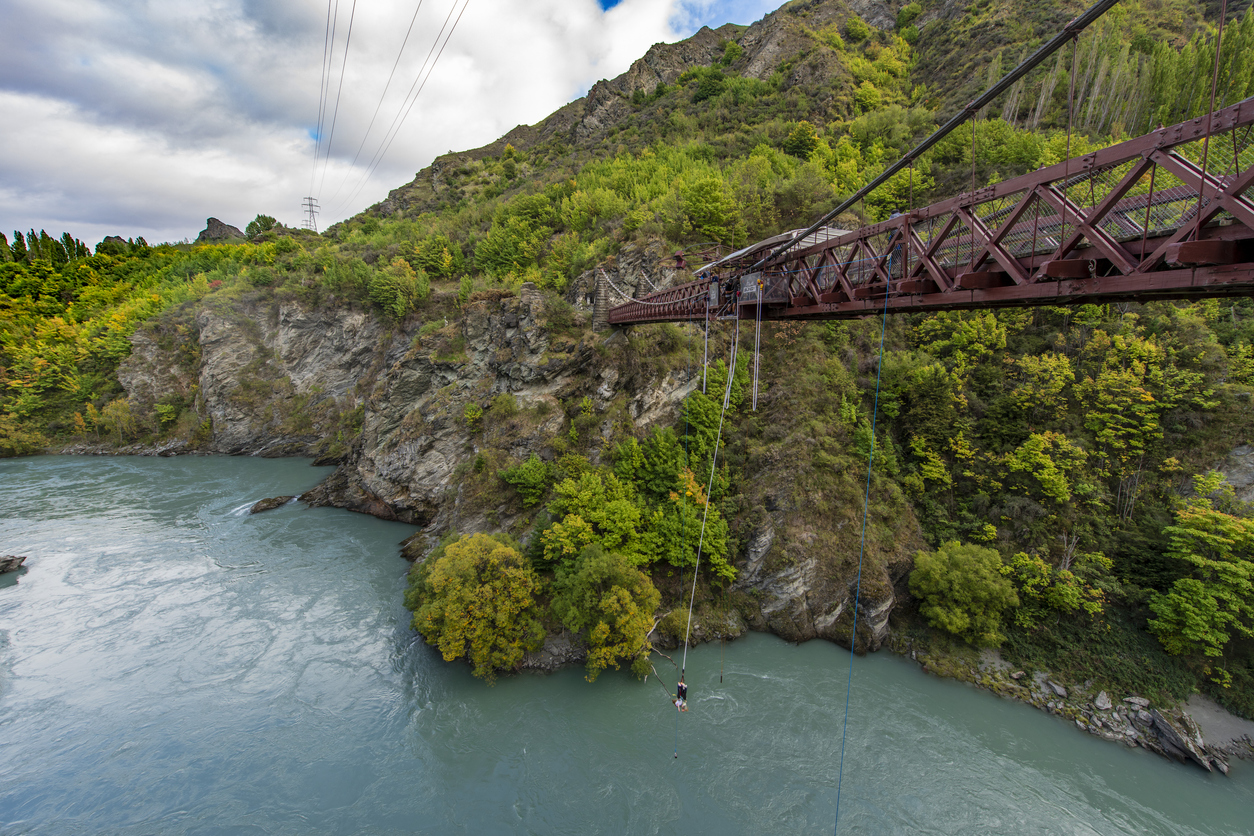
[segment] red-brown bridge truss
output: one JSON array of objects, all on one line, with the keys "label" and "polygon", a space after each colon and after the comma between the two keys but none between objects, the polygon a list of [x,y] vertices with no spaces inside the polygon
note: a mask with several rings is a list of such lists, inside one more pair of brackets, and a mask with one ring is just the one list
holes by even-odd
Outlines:
[{"label": "red-brown bridge truss", "polygon": [[644,296],[610,309],[610,324],[700,320],[715,317],[756,318],[760,298],[763,319],[837,319],[887,313],[1239,295],[1254,295],[1254,97],[1220,111],[853,231],[821,229],[766,263],[762,259],[789,236],[763,241],[700,269],[698,280]]}]

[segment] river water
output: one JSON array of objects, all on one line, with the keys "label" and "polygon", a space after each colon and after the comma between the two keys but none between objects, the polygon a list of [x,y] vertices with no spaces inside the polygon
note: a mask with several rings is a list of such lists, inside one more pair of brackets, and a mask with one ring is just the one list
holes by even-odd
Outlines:
[{"label": "river water", "polygon": [[[617,834],[832,833],[849,655],[822,641],[795,647],[761,634],[731,644],[696,648],[687,656],[692,710],[678,719],[658,684],[609,673],[590,686],[578,670],[503,678],[489,688],[415,639],[400,601],[406,567],[396,546],[413,528],[341,511],[291,505],[253,517],[243,513],[256,498],[305,491],[327,473],[303,461],[184,457],[175,459],[41,457],[0,462],[0,552],[30,555],[22,574],[0,576],[0,834]],[[1237,762],[1229,779],[1100,741],[1042,713],[924,673],[907,661],[883,653],[855,660],[840,813],[841,834],[1248,834],[1254,831],[1254,762]]]}]

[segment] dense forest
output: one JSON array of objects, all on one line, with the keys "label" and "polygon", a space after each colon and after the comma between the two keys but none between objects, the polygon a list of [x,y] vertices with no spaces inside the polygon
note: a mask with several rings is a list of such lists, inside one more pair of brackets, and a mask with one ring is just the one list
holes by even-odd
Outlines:
[{"label": "dense forest", "polygon": [[[1170,700],[1200,688],[1239,713],[1254,718],[1254,513],[1209,471],[1250,436],[1254,365],[1254,303],[1242,299],[907,316],[888,320],[876,400],[881,321],[769,326],[764,330],[762,400],[756,413],[747,409],[748,366],[715,362],[706,391],[687,398],[678,424],[615,438],[611,455],[594,464],[586,454],[595,417],[591,400],[571,404],[552,460],[480,458],[467,482],[483,502],[518,502],[532,521],[522,535],[454,532],[413,572],[407,601],[424,636],[451,659],[465,656],[485,678],[510,668],[556,624],[586,637],[589,677],[626,662],[648,671],[646,632],[701,548],[703,607],[735,607],[736,555],[784,481],[799,512],[832,516],[861,508],[867,457],[874,450],[870,539],[892,538],[890,520],[914,514],[922,536],[897,629],[922,640],[998,647],[1013,661]],[[0,238],[0,455],[23,455],[84,439],[113,444],[178,437],[199,444],[210,429],[194,391],[139,409],[124,396],[116,371],[141,325],[185,346],[188,307],[274,297],[310,306],[354,306],[421,339],[439,335],[467,301],[533,284],[547,295],[555,327],[578,335],[590,324],[566,297],[573,283],[630,246],[674,250],[712,241],[726,250],[809,222],[863,185],[949,116],[949,107],[1034,49],[1077,9],[978,0],[954,16],[939,2],[910,2],[882,29],[826,2],[792,2],[775,15],[793,52],[752,75],[744,27],[723,26],[709,61],[652,88],[608,92],[623,117],[596,136],[561,130],[450,157],[435,188],[428,172],[378,206],[318,234],[284,227],[260,214],[244,240],[198,245],[109,240],[95,246],[33,230]],[[1179,0],[1139,0],[1119,5],[1078,42],[839,221],[848,227],[1037,168],[1208,109],[1217,28],[1197,5]],[[1254,95],[1254,10],[1229,19],[1219,60],[1218,106]],[[693,329],[660,325],[631,332],[623,360],[664,371],[701,361],[699,337]],[[465,413],[466,425],[486,435],[519,409],[503,394]],[[683,613],[664,605],[662,634],[683,638]]]}]

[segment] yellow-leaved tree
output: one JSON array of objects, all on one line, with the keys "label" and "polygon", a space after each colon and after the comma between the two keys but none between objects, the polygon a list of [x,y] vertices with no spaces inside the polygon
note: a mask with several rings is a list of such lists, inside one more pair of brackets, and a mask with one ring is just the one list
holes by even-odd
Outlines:
[{"label": "yellow-leaved tree", "polygon": [[414,611],[412,624],[428,643],[438,648],[447,662],[464,657],[470,662],[474,674],[492,683],[498,670],[516,668],[527,651],[539,648],[545,634],[538,619],[534,599],[541,582],[524,556],[508,539],[473,533],[446,545],[412,569],[404,605]]},{"label": "yellow-leaved tree", "polygon": [[572,564],[558,568],[552,610],[569,629],[583,634],[588,646],[587,679],[592,682],[607,667],[618,668],[622,661],[631,661],[633,671],[641,677],[649,671],[648,654],[651,649],[648,639],[654,613],[660,602],[660,595],[647,576],[622,555],[606,552],[596,544],[584,549]]}]

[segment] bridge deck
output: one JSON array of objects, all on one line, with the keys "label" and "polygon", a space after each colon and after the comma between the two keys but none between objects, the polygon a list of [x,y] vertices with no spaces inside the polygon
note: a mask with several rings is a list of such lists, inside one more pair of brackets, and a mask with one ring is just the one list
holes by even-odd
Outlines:
[{"label": "bridge deck", "polygon": [[849,319],[883,311],[898,313],[955,309],[1254,294],[1254,97],[1219,111],[853,231],[819,230],[766,264],[760,261],[780,237],[745,248],[704,268],[696,281],[659,291],[610,309],[610,324],[695,320],[734,315],[753,319],[761,297],[763,319]]}]

